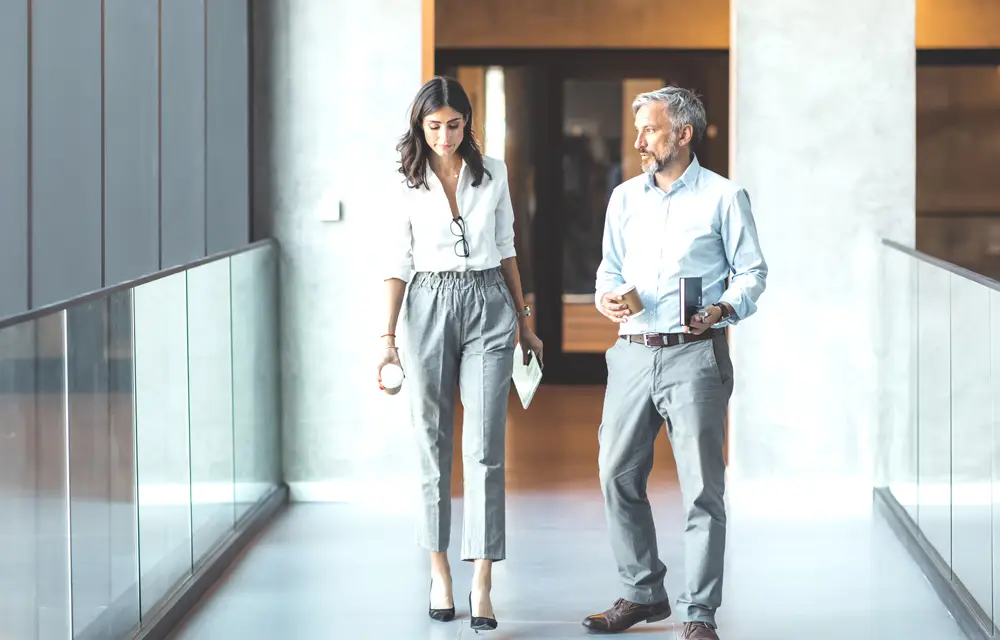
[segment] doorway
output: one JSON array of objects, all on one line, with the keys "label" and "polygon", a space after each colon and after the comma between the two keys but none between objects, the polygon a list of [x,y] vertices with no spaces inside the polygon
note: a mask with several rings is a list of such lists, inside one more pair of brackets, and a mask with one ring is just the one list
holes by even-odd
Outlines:
[{"label": "doorway", "polygon": [[545,343],[545,382],[559,384],[605,384],[607,373],[604,353],[616,340],[618,326],[601,316],[594,305],[595,273],[601,260],[605,214],[610,195],[619,183],[640,174],[638,156],[632,146],[635,136],[631,103],[636,94],[671,84],[689,87],[702,96],[708,116],[707,136],[695,149],[702,165],[724,176],[728,173],[729,52],[724,51],[490,50],[438,50],[436,54],[436,72],[459,78],[473,102],[475,130],[486,154],[506,161],[515,216],[516,247],[526,299],[532,307],[534,330]]}]

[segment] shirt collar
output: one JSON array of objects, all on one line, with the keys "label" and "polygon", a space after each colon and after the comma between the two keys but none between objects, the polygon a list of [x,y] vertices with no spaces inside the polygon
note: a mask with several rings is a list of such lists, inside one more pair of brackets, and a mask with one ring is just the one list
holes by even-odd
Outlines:
[{"label": "shirt collar", "polygon": [[[696,155],[692,152],[691,162],[679,178],[674,183],[670,185],[670,192],[677,190],[680,186],[685,185],[693,189],[695,188],[701,168],[700,163]],[[655,190],[659,189],[655,181],[655,176],[651,174],[647,174],[647,179],[645,185],[645,191]]]}]

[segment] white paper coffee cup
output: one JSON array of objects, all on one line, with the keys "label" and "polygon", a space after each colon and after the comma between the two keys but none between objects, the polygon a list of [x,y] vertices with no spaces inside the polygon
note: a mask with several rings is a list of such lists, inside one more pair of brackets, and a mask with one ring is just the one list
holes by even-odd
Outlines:
[{"label": "white paper coffee cup", "polygon": [[403,381],[404,375],[400,366],[390,363],[383,366],[380,372],[380,380],[384,391],[390,395],[396,394],[400,389]]}]

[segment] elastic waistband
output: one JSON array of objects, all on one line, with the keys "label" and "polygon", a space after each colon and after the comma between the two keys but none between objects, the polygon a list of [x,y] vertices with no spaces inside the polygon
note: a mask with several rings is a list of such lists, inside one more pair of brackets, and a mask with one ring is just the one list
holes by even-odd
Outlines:
[{"label": "elastic waistband", "polygon": [[489,269],[473,271],[417,272],[412,279],[410,285],[412,287],[443,288],[472,288],[489,286],[503,282],[503,278],[499,267]]}]

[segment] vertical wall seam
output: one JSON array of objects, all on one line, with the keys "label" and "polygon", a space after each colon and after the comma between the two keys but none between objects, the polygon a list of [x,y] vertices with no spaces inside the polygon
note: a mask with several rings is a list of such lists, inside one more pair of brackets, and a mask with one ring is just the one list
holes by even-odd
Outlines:
[{"label": "vertical wall seam", "polygon": [[27,92],[27,180],[26,198],[27,230],[27,250],[26,255],[27,293],[26,300],[28,309],[32,309],[34,304],[33,285],[33,262],[34,258],[33,243],[33,213],[34,209],[33,186],[33,61],[33,0],[27,0],[27,72],[26,76]]}]

